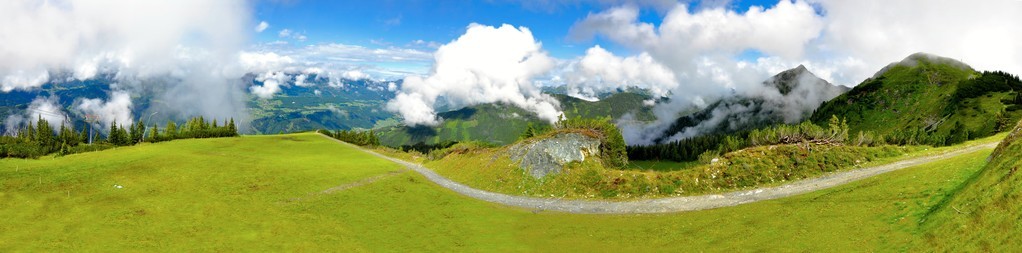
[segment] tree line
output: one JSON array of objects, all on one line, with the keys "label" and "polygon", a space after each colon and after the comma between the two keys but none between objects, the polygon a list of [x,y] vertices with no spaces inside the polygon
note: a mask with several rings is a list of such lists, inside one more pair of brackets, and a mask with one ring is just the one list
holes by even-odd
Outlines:
[{"label": "tree line", "polygon": [[380,140],[377,134],[372,130],[365,131],[355,130],[338,130],[332,132],[328,130],[321,130],[320,132],[325,134],[333,138],[346,142],[361,146],[376,146],[380,145]]},{"label": "tree line", "polygon": [[90,138],[88,129],[76,131],[62,123],[59,129],[54,131],[47,120],[40,117],[34,124],[30,123],[20,128],[10,136],[0,136],[0,157],[32,158],[55,153],[62,155],[100,150],[118,146],[129,146],[144,142],[159,142],[177,139],[198,138],[233,137],[239,135],[233,118],[226,120],[221,124],[215,120],[207,121],[202,116],[189,119],[185,125],[179,129],[172,120],[167,123],[166,127],[162,132],[156,124],[149,128],[141,119],[127,127],[111,122],[109,132],[104,136],[96,132],[92,137],[93,144],[89,145]]},{"label": "tree line", "polygon": [[822,144],[835,144],[873,146],[883,144],[882,139],[872,132],[861,132],[853,136],[849,136],[849,128],[846,120],[831,117],[827,128],[816,125],[809,121],[794,125],[780,125],[759,129],[729,134],[720,134],[700,136],[661,144],[627,146],[628,158],[634,160],[654,160],[691,161],[702,160],[718,156],[722,154],[750,147],[784,144],[809,143]]},{"label": "tree line", "polygon": [[850,135],[846,120],[832,116],[825,128],[807,121],[794,125],[781,125],[729,134],[720,134],[700,136],[661,144],[628,146],[628,158],[634,160],[654,160],[691,161],[704,160],[730,152],[751,147],[784,144],[812,143],[817,144],[867,146],[894,145],[920,145],[943,146],[957,144],[982,136],[988,136],[994,132],[996,126],[992,125],[985,126],[977,131],[970,131],[960,122],[956,122],[949,132],[945,134],[920,128],[898,129],[883,135],[872,131],[860,131]]},{"label": "tree line", "polygon": [[1002,71],[985,71],[979,76],[959,83],[952,97],[952,104],[957,104],[965,99],[978,97],[991,92],[1022,91],[1022,81],[1018,76]]}]

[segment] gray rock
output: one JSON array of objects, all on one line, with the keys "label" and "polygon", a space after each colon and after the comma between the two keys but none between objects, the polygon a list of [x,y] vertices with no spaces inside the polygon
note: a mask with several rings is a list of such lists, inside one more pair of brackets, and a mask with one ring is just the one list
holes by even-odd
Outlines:
[{"label": "gray rock", "polygon": [[562,133],[549,138],[516,144],[512,146],[508,149],[509,155],[512,161],[519,163],[521,168],[527,171],[534,177],[538,179],[551,174],[558,174],[566,164],[576,161],[584,161],[587,157],[598,156],[599,152],[600,143],[599,139],[589,137],[579,133]]}]

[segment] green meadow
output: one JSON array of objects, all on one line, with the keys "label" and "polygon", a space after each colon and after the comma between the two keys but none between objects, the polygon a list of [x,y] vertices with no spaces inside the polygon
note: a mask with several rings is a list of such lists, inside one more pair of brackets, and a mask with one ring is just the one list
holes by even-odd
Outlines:
[{"label": "green meadow", "polygon": [[985,165],[991,150],[985,150],[925,165],[892,172],[834,188],[792,197],[712,210],[658,215],[584,215],[512,208],[468,198],[438,186],[400,166],[314,133],[210,139],[181,140],[36,160],[0,159],[0,252],[39,251],[491,251],[760,251],[903,251],[929,247],[936,239],[926,231],[930,212]]}]

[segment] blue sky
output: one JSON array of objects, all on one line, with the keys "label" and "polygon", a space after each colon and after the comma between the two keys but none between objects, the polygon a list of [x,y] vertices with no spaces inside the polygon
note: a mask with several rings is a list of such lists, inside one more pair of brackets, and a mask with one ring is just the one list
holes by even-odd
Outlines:
[{"label": "blue sky", "polygon": [[[497,0],[473,1],[393,0],[356,1],[295,0],[285,1],[259,1],[255,7],[255,22],[265,21],[271,26],[256,36],[255,43],[270,43],[281,40],[287,40],[294,46],[334,43],[363,46],[369,48],[385,48],[390,47],[415,48],[430,51],[429,43],[444,44],[463,34],[467,25],[473,23],[495,26],[506,24],[528,27],[536,38],[551,55],[558,58],[573,58],[581,55],[592,45],[598,44],[615,53],[630,53],[624,48],[597,38],[586,41],[573,41],[567,37],[571,26],[591,13],[599,12],[615,5],[582,1],[566,4],[547,4],[554,1],[531,1]],[[767,8],[776,5],[777,1],[763,0],[744,1],[737,0],[724,3],[730,9],[743,12],[751,6],[762,6]],[[640,20],[655,24],[659,22],[666,11],[649,6],[644,6]],[[692,10],[708,4],[720,4],[721,0],[712,3],[686,2]],[[291,39],[282,39],[279,32],[285,28],[292,32]],[[305,41],[294,40],[300,34],[306,37]],[[415,41],[424,42],[418,45]]]}]

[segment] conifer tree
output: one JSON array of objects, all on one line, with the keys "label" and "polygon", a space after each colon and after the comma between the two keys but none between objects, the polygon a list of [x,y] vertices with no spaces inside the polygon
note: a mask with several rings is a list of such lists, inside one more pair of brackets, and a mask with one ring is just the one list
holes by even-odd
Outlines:
[{"label": "conifer tree", "polygon": [[39,144],[43,149],[43,153],[48,153],[48,151],[53,149],[54,143],[53,132],[47,121],[38,116],[37,126],[36,137]]},{"label": "conifer tree", "polygon": [[176,124],[172,121],[168,121],[166,127],[164,135],[167,140],[171,140],[177,138],[178,132]]},{"label": "conifer tree", "polygon": [[232,136],[238,136],[238,132],[234,121],[232,116],[229,122],[227,128],[228,126],[228,131],[231,137]]},{"label": "conifer tree", "polygon": [[34,126],[30,123],[25,127],[25,131],[22,133],[18,135],[20,136],[18,137],[23,136],[25,142],[35,142],[36,140],[35,134],[36,132]]},{"label": "conifer tree", "polygon": [[157,142],[161,141],[161,138],[160,138],[158,125],[154,125],[149,137],[149,142]]},{"label": "conifer tree", "polygon": [[110,132],[109,130],[107,141],[112,144],[117,145],[119,145],[118,141],[119,139],[117,135],[119,134],[118,127],[116,121],[117,120],[115,120],[111,122],[110,127]]},{"label": "conifer tree", "polygon": [[127,144],[130,145],[140,142],[141,139],[143,135],[143,130],[140,130],[143,128],[141,119],[140,121],[135,122],[128,127],[128,139]]}]

